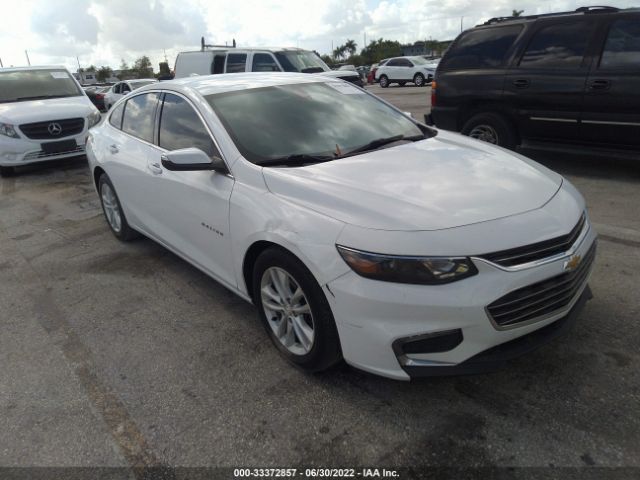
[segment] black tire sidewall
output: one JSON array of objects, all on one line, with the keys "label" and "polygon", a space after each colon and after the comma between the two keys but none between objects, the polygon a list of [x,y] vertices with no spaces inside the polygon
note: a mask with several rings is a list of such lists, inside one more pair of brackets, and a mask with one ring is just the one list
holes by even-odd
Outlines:
[{"label": "black tire sidewall", "polygon": [[389,83],[388,77],[385,76],[387,75],[382,75],[379,79],[379,83],[381,87],[382,88],[386,88],[388,87],[390,82]]},{"label": "black tire sidewall", "polygon": [[[425,85],[425,77],[421,73],[417,73],[414,77],[414,84],[417,86],[421,87]],[[422,79],[420,84],[418,80],[420,78]]]},{"label": "black tire sidewall", "polygon": [[[311,273],[300,260],[285,250],[277,247],[271,247],[260,254],[255,262],[252,279],[253,283],[253,299],[261,321],[272,342],[282,355],[290,362],[306,371],[315,372],[327,369],[341,360],[340,344],[336,326],[330,306],[322,289]],[[270,267],[280,267],[293,277],[303,290],[311,308],[314,325],[314,343],[310,352],[304,355],[296,355],[290,352],[282,345],[273,332],[266,317],[262,304],[260,290],[263,273]]]},{"label": "black tire sidewall", "polygon": [[499,113],[489,112],[482,112],[474,115],[465,123],[461,131],[463,134],[468,136],[471,131],[478,125],[489,125],[495,130],[498,137],[498,141],[497,145],[501,147],[513,150],[517,145],[518,141],[515,129],[509,120]]}]

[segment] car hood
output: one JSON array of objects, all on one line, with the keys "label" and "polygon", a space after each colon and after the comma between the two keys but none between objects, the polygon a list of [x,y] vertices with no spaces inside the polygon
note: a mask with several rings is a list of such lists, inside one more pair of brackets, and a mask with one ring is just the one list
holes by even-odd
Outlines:
[{"label": "car hood", "polygon": [[460,135],[440,131],[436,137],[315,165],[295,168],[265,167],[263,173],[267,187],[273,194],[346,223],[372,229],[391,230],[440,230],[492,220],[540,208],[556,194],[562,183],[561,176],[522,156]]},{"label": "car hood", "polygon": [[86,117],[96,109],[86,95],[81,96],[47,99],[15,102],[11,103],[0,103],[0,121],[16,125],[27,123],[61,119],[67,118]]}]

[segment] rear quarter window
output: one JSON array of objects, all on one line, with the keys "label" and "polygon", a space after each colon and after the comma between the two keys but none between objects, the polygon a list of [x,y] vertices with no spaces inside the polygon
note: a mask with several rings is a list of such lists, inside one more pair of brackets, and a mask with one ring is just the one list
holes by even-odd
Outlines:
[{"label": "rear quarter window", "polygon": [[448,50],[439,67],[444,70],[452,70],[494,68],[504,66],[508,51],[523,29],[522,25],[513,25],[491,28],[471,30],[463,33]]}]

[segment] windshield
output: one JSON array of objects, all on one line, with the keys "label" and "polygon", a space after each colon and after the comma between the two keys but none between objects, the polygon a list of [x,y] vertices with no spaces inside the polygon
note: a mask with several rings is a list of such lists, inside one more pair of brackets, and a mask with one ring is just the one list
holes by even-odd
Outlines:
[{"label": "windshield", "polygon": [[22,70],[16,71],[0,72],[0,103],[4,103],[29,100],[66,97],[83,95],[83,93],[65,69],[47,69],[45,70]]},{"label": "windshield", "polygon": [[314,73],[328,71],[331,69],[314,53],[309,51],[281,51],[279,52],[275,52],[275,56],[285,71],[290,72]]},{"label": "windshield", "polygon": [[210,95],[205,97],[220,118],[237,147],[246,159],[254,163],[266,165],[284,157],[295,156],[309,156],[334,158],[380,139],[398,136],[424,136],[424,132],[412,121],[373,96],[345,82],[318,82],[277,86],[236,91]]}]

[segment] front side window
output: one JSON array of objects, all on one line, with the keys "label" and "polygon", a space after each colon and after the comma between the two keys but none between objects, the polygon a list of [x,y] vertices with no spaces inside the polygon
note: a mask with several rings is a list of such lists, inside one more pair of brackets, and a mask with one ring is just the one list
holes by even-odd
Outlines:
[{"label": "front side window", "polygon": [[199,117],[193,108],[186,100],[179,96],[166,93],[161,112],[159,131],[159,146],[169,151],[187,148],[198,148],[206,153],[211,157],[216,156],[220,156],[207,130]]},{"label": "front side window", "polygon": [[124,103],[120,103],[117,107],[115,107],[110,115],[109,119],[109,123],[117,129],[121,129],[122,124],[122,120],[124,109]]},{"label": "front side window", "polygon": [[640,70],[640,18],[618,20],[612,23],[609,31],[600,62],[600,68],[627,68],[635,70]]},{"label": "front side window", "polygon": [[270,54],[262,53],[257,53],[253,55],[252,66],[252,72],[265,72],[281,71],[274,59]]},{"label": "front side window", "polygon": [[67,71],[60,69],[39,69],[37,70],[23,70],[0,72],[0,103],[4,103],[33,100],[79,96],[83,95],[82,91]]},{"label": "front side window", "polygon": [[246,68],[246,63],[247,55],[245,54],[231,53],[227,55],[226,73],[232,73],[245,72]]},{"label": "front side window", "polygon": [[138,95],[133,97],[126,102],[125,110],[122,123],[122,130],[127,133],[141,139],[151,143],[153,140],[153,136],[155,115],[159,94],[154,92],[152,93]]},{"label": "front side window", "polygon": [[573,22],[550,25],[539,30],[531,40],[520,62],[520,67],[531,68],[550,68],[577,69],[581,65],[592,28],[591,24],[584,22]]},{"label": "front side window", "polygon": [[495,68],[504,66],[508,51],[522,31],[522,26],[518,25],[478,29],[463,33],[450,48],[443,59],[440,68],[450,70],[489,68]]},{"label": "front side window", "polygon": [[[295,155],[327,156],[331,158],[368,144],[374,140],[398,136],[414,137],[425,135],[414,122],[376,98],[351,85],[331,82],[317,82],[250,89],[209,95],[205,97],[215,111],[244,157],[254,163],[266,165],[280,158]],[[361,118],[375,118],[376,122],[363,122]]]},{"label": "front side window", "polygon": [[326,71],[330,71],[330,69],[319,56],[312,52],[301,50],[291,50],[289,51],[283,51],[275,52],[275,56],[284,70],[288,72],[315,73]]}]

